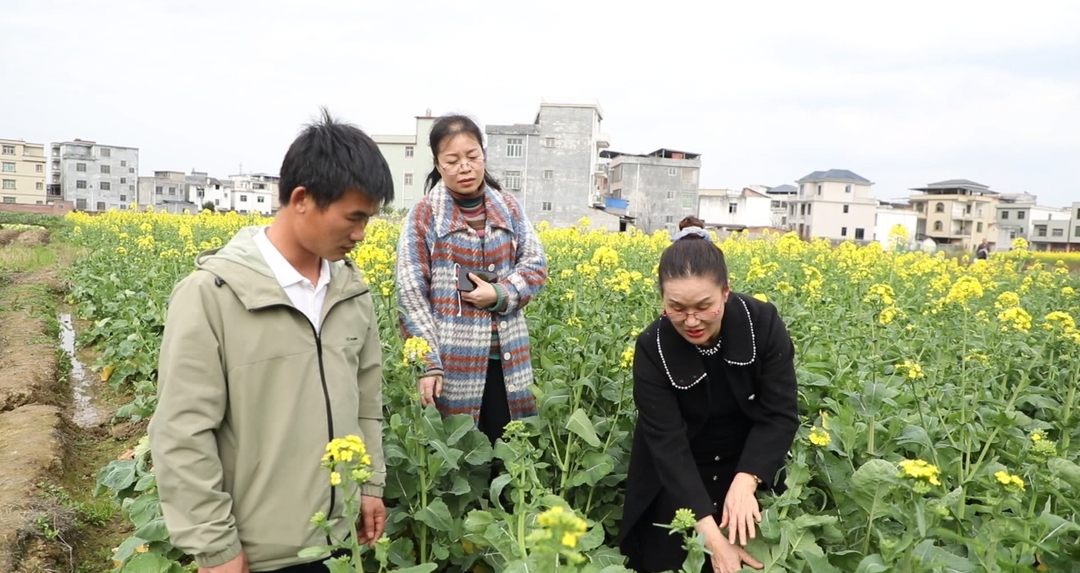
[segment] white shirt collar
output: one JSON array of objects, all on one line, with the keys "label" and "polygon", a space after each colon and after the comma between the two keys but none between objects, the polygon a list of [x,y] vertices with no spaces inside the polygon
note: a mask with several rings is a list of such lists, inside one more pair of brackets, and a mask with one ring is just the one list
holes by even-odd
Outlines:
[{"label": "white shirt collar", "polygon": [[[262,227],[255,235],[253,239],[278,282],[283,289],[309,281],[296,270],[273,244],[266,234],[266,227]],[[330,267],[327,259],[320,259],[320,273],[318,281],[314,288],[317,291],[330,283]]]}]

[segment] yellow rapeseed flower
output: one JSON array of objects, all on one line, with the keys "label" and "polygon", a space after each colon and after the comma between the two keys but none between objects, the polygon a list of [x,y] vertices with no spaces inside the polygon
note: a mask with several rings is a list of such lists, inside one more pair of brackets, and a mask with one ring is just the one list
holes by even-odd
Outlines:
[{"label": "yellow rapeseed flower", "polygon": [[998,470],[994,475],[998,482],[1004,486],[1022,491],[1026,488],[1023,480],[1020,476],[1011,474],[1002,470]]},{"label": "yellow rapeseed flower", "polygon": [[812,429],[808,437],[809,441],[814,445],[820,447],[825,447],[831,442],[830,434],[826,430],[815,425]]},{"label": "yellow rapeseed flower", "polygon": [[939,470],[936,466],[920,459],[906,459],[898,463],[903,474],[915,480],[923,480],[932,485],[942,485],[938,478]]}]

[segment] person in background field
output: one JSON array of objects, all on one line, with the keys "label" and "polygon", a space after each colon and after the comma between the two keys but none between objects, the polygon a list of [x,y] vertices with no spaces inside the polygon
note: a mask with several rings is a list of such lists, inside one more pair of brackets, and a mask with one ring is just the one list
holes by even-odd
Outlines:
[{"label": "person in background field", "polygon": [[[199,573],[327,572],[326,564],[296,556],[303,548],[326,544],[326,538],[309,520],[320,510],[332,519],[342,516],[343,502],[319,462],[330,439],[359,434],[370,456],[373,476],[360,490],[362,523],[357,524],[358,541],[373,544],[382,534],[386,515],[382,497],[385,474],[382,446],[381,348],[371,294],[347,255],[364,236],[366,224],[393,198],[392,173],[375,143],[361,129],[336,121],[324,110],[321,120],[306,128],[289,147],[280,170],[280,209],[270,226],[242,228],[224,247],[199,254],[194,272],[178,283],[171,294],[159,362],[158,406],[149,426],[150,445],[164,519],[173,545],[195,557]],[[345,539],[351,524],[341,521],[335,533]]]},{"label": "person in background field", "polygon": [[697,519],[696,527],[712,555],[704,571],[731,573],[746,564],[756,568],[763,566],[741,547],[755,535],[755,524],[761,519],[755,493],[761,489],[783,490],[782,467],[799,425],[793,343],[774,305],[730,290],[723,252],[711,241],[700,220],[688,216],[659,260],[658,273],[664,313],[638,335],[633,364],[633,394],[638,414],[632,445],[619,545],[633,570],[653,572],[679,569],[686,557],[681,538],[653,524],[670,522],[678,508],[692,509]]},{"label": "person in background field", "polygon": [[480,428],[494,443],[510,420],[535,414],[535,400],[528,387],[533,379],[527,326],[522,310],[544,285],[547,275],[546,256],[532,227],[514,196],[506,191],[486,172],[482,133],[474,121],[465,116],[451,115],[437,119],[429,136],[435,167],[427,179],[427,195],[408,212],[399,236],[395,274],[401,331],[404,337],[421,337],[431,349],[424,357],[428,369],[417,381],[422,405],[434,403],[443,416],[464,413],[472,415]]},{"label": "person in background field", "polygon": [[988,259],[989,250],[990,248],[987,239],[984,238],[981,242],[976,249],[976,259]]}]

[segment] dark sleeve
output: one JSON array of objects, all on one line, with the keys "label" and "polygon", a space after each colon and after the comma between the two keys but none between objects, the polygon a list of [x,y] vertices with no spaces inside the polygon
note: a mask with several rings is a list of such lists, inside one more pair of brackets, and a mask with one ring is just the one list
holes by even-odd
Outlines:
[{"label": "dark sleeve", "polygon": [[799,425],[797,399],[797,387],[794,364],[794,346],[784,324],[774,306],[768,303],[765,307],[766,319],[762,320],[765,343],[760,352],[761,365],[756,386],[756,399],[760,409],[748,436],[737,470],[755,475],[762,480],[762,487],[771,488],[776,475],[782,467]]},{"label": "dark sleeve", "polygon": [[634,354],[633,375],[633,394],[638,413],[637,423],[663,488],[677,500],[680,507],[691,509],[698,520],[714,513],[715,508],[701,478],[691,452],[685,424],[677,401],[676,390],[667,378],[659,363],[659,357],[648,349],[648,344],[655,345],[655,332],[651,331],[653,339],[646,334],[639,336]]}]

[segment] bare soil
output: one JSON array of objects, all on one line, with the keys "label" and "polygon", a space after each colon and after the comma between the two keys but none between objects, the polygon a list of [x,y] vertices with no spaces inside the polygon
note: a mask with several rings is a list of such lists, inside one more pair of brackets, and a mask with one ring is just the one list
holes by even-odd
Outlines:
[{"label": "bare soil", "polygon": [[25,230],[12,241],[12,244],[20,246],[41,246],[49,244],[50,238],[49,231],[42,229],[30,229]]}]

